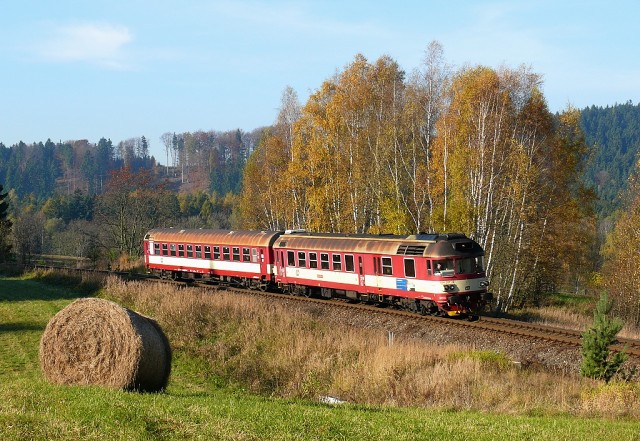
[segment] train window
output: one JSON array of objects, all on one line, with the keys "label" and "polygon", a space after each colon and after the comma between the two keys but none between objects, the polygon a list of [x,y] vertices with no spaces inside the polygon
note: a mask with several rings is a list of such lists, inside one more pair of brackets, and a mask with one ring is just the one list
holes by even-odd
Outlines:
[{"label": "train window", "polygon": [[336,271],[341,271],[342,269],[341,259],[341,255],[337,254],[333,254],[332,258],[333,266],[333,270]]},{"label": "train window", "polygon": [[310,252],[309,255],[309,267],[315,269],[318,267],[317,257],[317,253],[313,252]]},{"label": "train window", "polygon": [[232,249],[233,257],[232,261],[240,261],[240,248],[238,247],[233,247]]},{"label": "train window", "polygon": [[426,261],[427,265],[427,273],[428,275],[432,275],[432,268],[431,261],[429,260]]},{"label": "train window", "polygon": [[348,272],[354,272],[355,268],[354,263],[354,256],[352,255],[345,255],[345,270]]},{"label": "train window", "polygon": [[214,260],[219,260],[220,258],[220,247],[218,246],[214,246],[213,249],[213,256]]},{"label": "train window", "polygon": [[298,254],[298,266],[302,268],[306,268],[306,253],[304,252],[299,251]]},{"label": "train window", "polygon": [[326,269],[328,270],[330,268],[329,263],[329,255],[326,253],[321,253],[321,269]]},{"label": "train window", "polygon": [[461,274],[470,273],[472,268],[472,264],[471,259],[467,258],[456,259],[456,272],[457,274]]},{"label": "train window", "polygon": [[483,256],[479,256],[474,258],[475,266],[475,272],[480,273],[485,271],[484,266],[484,260]]},{"label": "train window", "polygon": [[457,259],[456,262],[456,272],[459,274],[463,274],[478,273],[483,271],[483,266],[482,257],[480,256],[478,257],[473,257]]},{"label": "train window", "polygon": [[180,257],[184,257],[184,245],[180,244],[178,246],[178,256]]},{"label": "train window", "polygon": [[295,252],[293,251],[287,251],[287,265],[292,267],[295,266]]},{"label": "train window", "polygon": [[187,245],[186,248],[187,253],[187,257],[192,258],[193,256],[193,246],[191,245]]},{"label": "train window", "polygon": [[230,260],[230,247],[222,247],[223,255],[223,260]]},{"label": "train window", "polygon": [[393,274],[392,267],[392,262],[390,257],[382,257],[382,274],[385,275],[391,275]]},{"label": "train window", "polygon": [[454,261],[451,259],[445,259],[441,260],[434,261],[434,274],[442,276],[452,276],[454,273]]},{"label": "train window", "polygon": [[205,245],[204,247],[205,259],[211,260],[211,247]]},{"label": "train window", "polygon": [[172,256],[176,256],[176,245],[174,244],[170,244],[170,255]]},{"label": "train window", "polygon": [[158,243],[154,243],[154,254],[159,255],[160,255],[160,244]]},{"label": "train window", "polygon": [[414,278],[416,275],[415,267],[415,263],[414,259],[405,259],[404,261],[404,265],[405,277],[410,278]]},{"label": "train window", "polygon": [[168,255],[168,245],[165,243],[163,243],[162,246],[162,255]]},{"label": "train window", "polygon": [[249,262],[250,260],[250,248],[243,248],[242,251],[242,260],[245,262]]},{"label": "train window", "polygon": [[202,258],[202,246],[200,245],[196,245],[195,248],[195,252],[196,258]]},{"label": "train window", "polygon": [[258,252],[256,248],[252,248],[252,262],[256,263],[257,261],[258,263]]}]

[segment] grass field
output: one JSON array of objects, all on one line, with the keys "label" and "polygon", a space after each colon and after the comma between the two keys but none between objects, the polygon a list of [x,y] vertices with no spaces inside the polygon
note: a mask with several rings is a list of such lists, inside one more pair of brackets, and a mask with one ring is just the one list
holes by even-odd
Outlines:
[{"label": "grass field", "polygon": [[4,440],[99,439],[188,439],[273,440],[357,439],[370,440],[472,439],[477,440],[514,439],[560,440],[623,440],[640,439],[640,421],[635,418],[583,418],[561,413],[517,415],[503,413],[459,411],[454,408],[443,409],[346,404],[338,405],[322,404],[313,399],[287,399],[255,394],[243,387],[212,375],[206,358],[196,357],[188,350],[175,349],[172,374],[167,392],[159,394],[142,394],[92,387],[64,387],[47,384],[40,371],[38,357],[39,340],[49,319],[78,296],[104,295],[95,283],[83,283],[79,292],[74,286],[48,286],[32,278],[4,278],[0,279],[0,437]]}]

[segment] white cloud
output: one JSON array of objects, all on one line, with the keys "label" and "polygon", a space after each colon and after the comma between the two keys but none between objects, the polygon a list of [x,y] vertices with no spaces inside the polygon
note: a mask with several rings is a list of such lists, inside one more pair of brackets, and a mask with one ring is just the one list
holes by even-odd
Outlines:
[{"label": "white cloud", "polygon": [[112,69],[129,69],[125,48],[133,39],[129,30],[124,27],[105,24],[83,23],[53,28],[53,33],[46,42],[42,43],[38,49],[39,54],[45,59],[53,61],[66,62],[84,62]]}]

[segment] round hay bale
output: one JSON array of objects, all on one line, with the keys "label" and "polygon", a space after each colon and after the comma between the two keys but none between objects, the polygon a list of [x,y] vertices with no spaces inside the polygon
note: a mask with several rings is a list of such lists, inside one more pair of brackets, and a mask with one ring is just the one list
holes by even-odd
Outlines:
[{"label": "round hay bale", "polygon": [[169,343],[159,325],[153,320],[138,314],[113,302],[95,298],[83,298],[75,301],[59,312],[48,322],[40,343],[39,357],[42,369],[46,378],[53,383],[68,385],[98,385],[121,389],[154,392],[163,390],[167,384],[171,368],[171,351]]}]

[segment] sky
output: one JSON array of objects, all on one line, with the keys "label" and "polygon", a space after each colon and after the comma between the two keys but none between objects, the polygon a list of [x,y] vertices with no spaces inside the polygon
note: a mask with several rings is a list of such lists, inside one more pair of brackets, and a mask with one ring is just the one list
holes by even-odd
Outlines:
[{"label": "sky", "polygon": [[445,60],[455,68],[481,65],[496,68],[526,66],[543,77],[542,90],[552,113],[568,107],[605,106],[640,101],[640,3],[635,0],[586,1],[534,0],[527,1],[343,0],[273,1],[219,0],[23,0],[5,4],[0,15],[0,140],[6,147],[19,143],[86,139],[95,144],[103,137],[115,142],[145,135],[153,155],[162,163],[165,150],[159,137],[166,132],[250,130],[275,123],[284,89],[290,85],[297,93],[301,104],[327,80],[342,70],[360,53],[372,62],[384,55],[392,57],[408,75],[421,65],[428,43],[438,41],[443,47]]}]

